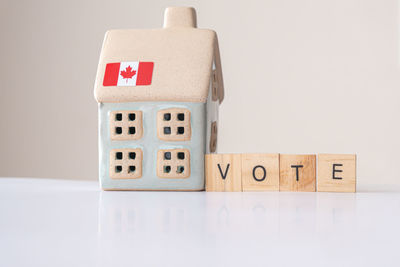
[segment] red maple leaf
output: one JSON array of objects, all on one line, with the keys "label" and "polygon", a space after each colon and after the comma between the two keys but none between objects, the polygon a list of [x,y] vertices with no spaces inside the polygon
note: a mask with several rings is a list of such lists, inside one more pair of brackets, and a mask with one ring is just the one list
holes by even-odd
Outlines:
[{"label": "red maple leaf", "polygon": [[[136,73],[136,72],[134,69],[133,71],[131,66],[127,66],[125,70],[121,71],[120,75],[125,79],[131,79],[132,79],[132,78]],[[125,80],[127,81],[129,80]]]}]

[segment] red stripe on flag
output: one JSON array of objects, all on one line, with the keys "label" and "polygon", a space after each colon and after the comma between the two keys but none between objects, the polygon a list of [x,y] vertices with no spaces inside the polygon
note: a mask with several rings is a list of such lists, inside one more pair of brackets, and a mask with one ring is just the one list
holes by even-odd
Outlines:
[{"label": "red stripe on flag", "polygon": [[150,85],[152,80],[152,76],[154,64],[153,62],[139,62],[137,79],[136,84],[137,85]]},{"label": "red stripe on flag", "polygon": [[103,82],[103,86],[116,86],[118,83],[119,71],[120,67],[120,63],[110,63],[106,65],[106,68]]}]

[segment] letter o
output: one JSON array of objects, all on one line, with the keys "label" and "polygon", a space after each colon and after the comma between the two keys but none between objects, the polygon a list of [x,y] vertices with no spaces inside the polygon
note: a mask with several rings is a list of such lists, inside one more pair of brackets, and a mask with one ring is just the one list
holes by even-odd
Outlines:
[{"label": "letter o", "polygon": [[[258,165],[254,167],[253,170],[253,177],[255,180],[260,182],[265,180],[266,178],[266,170],[263,166],[259,165]],[[257,168],[261,168],[263,171],[263,175],[261,179],[257,178],[255,173]]]}]

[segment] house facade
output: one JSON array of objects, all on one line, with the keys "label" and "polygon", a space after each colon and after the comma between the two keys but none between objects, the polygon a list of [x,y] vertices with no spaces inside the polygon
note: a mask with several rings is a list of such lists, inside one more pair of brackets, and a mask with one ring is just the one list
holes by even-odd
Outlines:
[{"label": "house facade", "polygon": [[166,9],[163,29],[135,30],[111,30],[106,33],[101,53],[95,86],[95,97],[99,105],[99,178],[103,190],[203,190],[205,181],[204,176],[204,154],[216,152],[217,145],[218,108],[224,97],[223,83],[217,37],[214,31],[196,28],[196,16],[194,8],[176,7]]}]

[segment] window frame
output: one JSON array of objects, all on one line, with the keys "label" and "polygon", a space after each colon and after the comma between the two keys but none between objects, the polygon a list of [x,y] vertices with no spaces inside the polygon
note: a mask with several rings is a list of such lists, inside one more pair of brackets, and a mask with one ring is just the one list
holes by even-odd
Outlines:
[{"label": "window frame", "polygon": [[[191,113],[189,109],[185,108],[169,108],[167,109],[162,109],[157,112],[157,135],[160,140],[167,141],[187,141],[191,140]],[[164,128],[170,128],[170,133],[165,135]],[[184,120],[179,120],[178,118],[179,114],[184,114]],[[166,113],[171,115],[169,120],[164,120]],[[181,127],[183,127],[184,133],[180,134],[177,132],[181,131]]]},{"label": "window frame", "polygon": [[[142,111],[138,110],[117,110],[115,111],[111,111],[109,115],[109,125],[110,125],[109,129],[110,139],[114,141],[138,140],[143,137],[143,115]],[[117,114],[121,114],[123,119],[119,120],[116,119]],[[135,114],[135,120],[130,120],[130,114]],[[132,126],[136,129],[134,134],[130,134]],[[119,134],[116,133],[116,130],[119,126],[121,129],[121,133]]]},{"label": "window frame", "polygon": [[[190,153],[189,149],[178,148],[180,149],[162,149],[158,150],[157,155],[157,176],[160,178],[167,178],[174,179],[189,178],[191,173],[190,158]],[[178,153],[184,152],[184,159],[178,159]],[[169,152],[171,156],[170,159],[164,159],[164,154]],[[166,173],[163,169],[167,166],[170,166],[170,172]],[[178,171],[178,167],[184,167],[184,171],[180,173]]]},{"label": "window frame", "polygon": [[[120,149],[112,149],[109,154],[110,158],[109,163],[109,174],[111,179],[137,179],[142,177],[143,153],[142,149],[138,148],[124,148]],[[135,171],[131,174],[129,174],[128,170],[131,166],[135,166]],[[122,152],[122,158],[117,160],[117,153]],[[117,166],[121,166],[122,170],[119,172],[115,171]],[[132,152],[136,154],[133,160],[130,155]]]}]

